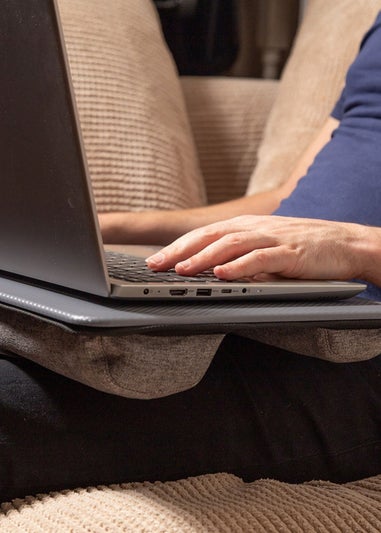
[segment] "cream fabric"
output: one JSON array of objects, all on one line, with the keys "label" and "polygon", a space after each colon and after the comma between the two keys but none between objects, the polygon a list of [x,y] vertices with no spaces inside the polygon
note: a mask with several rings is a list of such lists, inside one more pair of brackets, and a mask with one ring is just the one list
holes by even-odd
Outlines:
[{"label": "cream fabric", "polygon": [[242,196],[244,196],[250,176],[257,163],[257,152],[262,139],[266,122],[277,93],[278,82],[270,80],[201,77],[183,77],[181,80],[189,116],[207,192],[208,203],[215,203]]},{"label": "cream fabric", "polygon": [[59,0],[59,4],[82,127],[89,168],[93,183],[96,202],[99,210],[132,210],[182,208],[200,205],[205,202],[205,192],[187,116],[179,79],[171,57],[163,41],[156,12],[150,0],[112,0],[112,8],[109,2],[102,0]]},{"label": "cream fabric", "polygon": [[381,522],[381,477],[340,485],[324,482],[314,482],[298,485],[291,485],[270,480],[262,480],[246,484],[239,478],[226,474],[215,474],[174,482],[132,484],[83,489],[16,501],[1,506],[0,529],[2,533],[87,533],[91,532],[106,533],[128,532],[135,533],[266,533],[379,532]]},{"label": "cream fabric", "polygon": [[263,142],[258,153],[258,164],[253,173],[248,188],[249,194],[272,188],[286,180],[297,160],[311,141],[319,128],[331,112],[344,84],[346,70],[356,55],[362,36],[372,23],[381,7],[381,0],[309,0],[305,16],[292,53],[289,59],[282,78],[277,98],[269,117]]}]

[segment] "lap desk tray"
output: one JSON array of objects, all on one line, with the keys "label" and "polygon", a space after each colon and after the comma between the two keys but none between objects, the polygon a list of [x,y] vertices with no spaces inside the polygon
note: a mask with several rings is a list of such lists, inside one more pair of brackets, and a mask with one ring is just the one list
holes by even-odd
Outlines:
[{"label": "lap desk tray", "polygon": [[381,353],[381,303],[356,297],[344,300],[283,302],[236,301],[212,302],[159,302],[121,301],[58,292],[0,276],[0,349],[5,355],[25,357],[66,376],[106,392],[134,398],[155,398],[183,391],[195,385],[201,380],[225,334],[234,333],[299,354],[317,357],[336,362],[353,362],[368,359]]},{"label": "lap desk tray", "polygon": [[203,301],[180,302],[164,301],[163,302],[118,300],[67,292],[60,292],[7,278],[0,277],[0,304],[14,307],[50,320],[61,322],[73,330],[107,334],[117,334],[155,330],[167,333],[177,332],[226,332],[237,328],[253,328],[267,324],[283,326],[288,325],[322,326],[367,328],[381,326],[381,303],[357,297],[340,300],[274,301],[247,300],[243,301],[232,300],[207,302]]}]

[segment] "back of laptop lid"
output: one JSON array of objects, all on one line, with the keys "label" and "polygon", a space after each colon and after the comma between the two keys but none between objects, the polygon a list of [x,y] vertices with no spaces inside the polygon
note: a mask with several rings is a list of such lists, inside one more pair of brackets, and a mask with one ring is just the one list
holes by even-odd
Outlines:
[{"label": "back of laptop lid", "polygon": [[1,244],[0,270],[9,272],[83,291],[106,296],[109,292],[109,285],[106,277],[97,222],[86,167],[64,49],[54,0],[2,0],[0,12],[0,239]]}]

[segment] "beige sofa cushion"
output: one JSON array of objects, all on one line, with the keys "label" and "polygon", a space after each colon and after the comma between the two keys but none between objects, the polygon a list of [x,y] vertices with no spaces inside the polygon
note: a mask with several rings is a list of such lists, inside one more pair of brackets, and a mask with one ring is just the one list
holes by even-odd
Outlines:
[{"label": "beige sofa cushion", "polygon": [[276,101],[272,109],[258,156],[258,163],[251,177],[247,192],[251,194],[263,190],[271,189],[284,181],[292,170],[298,158],[311,141],[319,128],[331,112],[344,84],[346,70],[356,55],[362,36],[375,19],[377,13],[381,8],[381,0],[309,0],[304,18],[293,50],[283,74]]},{"label": "beige sofa cushion", "polygon": [[248,180],[257,163],[257,155],[267,120],[276,96],[279,84],[277,80],[219,77],[182,77],[181,81],[202,172],[204,177],[208,203],[212,204],[243,196],[247,188]]},{"label": "beige sofa cushion", "polygon": [[163,41],[156,12],[150,0],[113,0],[109,2],[102,0],[58,0],[60,9],[88,160],[98,210],[130,210],[184,208],[204,203],[205,193],[179,80],[173,61]]}]

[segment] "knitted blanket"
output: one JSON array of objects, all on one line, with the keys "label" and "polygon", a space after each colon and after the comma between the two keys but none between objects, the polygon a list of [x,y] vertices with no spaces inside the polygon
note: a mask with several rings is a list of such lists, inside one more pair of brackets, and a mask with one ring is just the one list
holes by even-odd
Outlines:
[{"label": "knitted blanket", "polygon": [[342,485],[319,481],[293,485],[270,480],[261,480],[251,483],[245,483],[240,479],[230,474],[213,474],[168,483],[135,483],[74,490],[33,497],[2,504],[0,518],[0,532],[5,533],[53,533],[64,532],[87,533],[91,532],[178,533],[202,533],[263,532],[267,533],[292,532],[308,533],[313,532],[379,532],[381,528],[381,476]]}]

